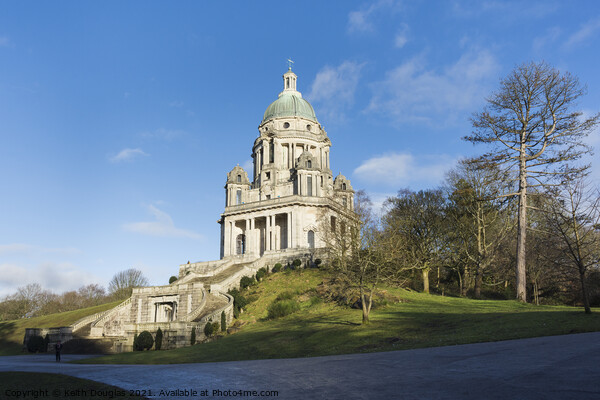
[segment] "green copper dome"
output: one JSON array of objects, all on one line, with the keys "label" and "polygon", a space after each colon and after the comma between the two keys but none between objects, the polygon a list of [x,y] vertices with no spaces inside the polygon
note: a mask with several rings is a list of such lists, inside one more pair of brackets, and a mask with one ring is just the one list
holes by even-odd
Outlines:
[{"label": "green copper dome", "polygon": [[307,101],[302,98],[299,92],[293,91],[286,92],[284,91],[279,98],[269,105],[264,114],[262,122],[264,122],[273,118],[286,117],[300,117],[308,119],[314,122],[318,122],[315,115],[313,108]]}]

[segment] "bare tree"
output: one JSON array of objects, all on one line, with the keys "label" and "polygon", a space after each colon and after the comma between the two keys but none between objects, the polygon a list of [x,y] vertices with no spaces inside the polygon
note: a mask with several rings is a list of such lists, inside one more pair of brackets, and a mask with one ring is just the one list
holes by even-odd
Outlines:
[{"label": "bare tree", "polygon": [[132,268],[119,272],[113,276],[108,286],[109,294],[118,299],[124,299],[130,297],[132,293],[132,289],[135,287],[148,286],[148,281],[141,271],[133,268]]},{"label": "bare tree", "polygon": [[548,202],[547,222],[550,229],[549,234],[555,243],[559,246],[552,261],[556,266],[567,268],[574,268],[578,273],[580,282],[581,296],[586,314],[591,312],[588,291],[586,287],[586,274],[590,268],[600,264],[600,193],[596,190],[587,189],[583,179],[566,182],[561,191],[556,190],[551,192],[552,200]]},{"label": "bare tree", "polygon": [[378,287],[384,280],[389,281],[393,279],[393,270],[389,268],[394,257],[396,246],[382,236],[378,228],[379,223],[371,208],[372,203],[364,191],[358,191],[355,196],[354,213],[340,212],[335,215],[325,214],[321,218],[319,233],[326,247],[328,260],[336,276],[348,290],[358,290],[362,313],[362,324],[368,324],[373,301],[373,297]]},{"label": "bare tree", "polygon": [[474,128],[473,134],[463,139],[476,143],[485,143],[494,147],[491,151],[474,160],[482,166],[492,166],[513,172],[518,184],[518,190],[503,196],[518,196],[518,214],[516,276],[516,297],[521,301],[526,302],[526,241],[527,219],[527,196],[529,187],[556,185],[561,183],[565,178],[583,174],[588,165],[567,164],[592,150],[582,140],[599,122],[600,114],[581,120],[582,113],[572,110],[578,98],[585,94],[585,88],[581,86],[577,78],[567,72],[562,73],[543,62],[522,64],[501,81],[499,90],[487,99],[487,105],[482,112],[474,114],[471,120]]}]

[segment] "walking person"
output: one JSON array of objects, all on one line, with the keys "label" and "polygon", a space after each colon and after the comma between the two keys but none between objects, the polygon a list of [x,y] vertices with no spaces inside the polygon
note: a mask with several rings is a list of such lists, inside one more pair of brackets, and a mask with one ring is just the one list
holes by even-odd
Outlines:
[{"label": "walking person", "polygon": [[55,344],[54,348],[55,346],[56,361],[59,362],[61,361],[61,351],[63,346],[60,340]]}]

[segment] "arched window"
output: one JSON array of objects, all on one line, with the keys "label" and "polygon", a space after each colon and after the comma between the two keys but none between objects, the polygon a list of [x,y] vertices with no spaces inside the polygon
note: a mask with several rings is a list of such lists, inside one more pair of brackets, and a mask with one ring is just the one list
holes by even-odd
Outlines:
[{"label": "arched window", "polygon": [[307,237],[308,247],[312,249],[315,248],[315,244],[314,231],[310,230],[309,230],[307,234]]},{"label": "arched window", "polygon": [[312,168],[312,162],[311,160],[307,160],[307,164],[306,162],[307,168]]},{"label": "arched window", "polygon": [[342,183],[342,190],[346,190],[346,183]]},{"label": "arched window", "polygon": [[242,190],[238,189],[236,192],[236,204],[238,205],[242,203]]},{"label": "arched window", "polygon": [[236,240],[236,253],[237,255],[241,255],[245,253],[245,235],[241,234],[238,234]]},{"label": "arched window", "polygon": [[238,174],[237,177],[237,183],[241,183],[241,175]]}]

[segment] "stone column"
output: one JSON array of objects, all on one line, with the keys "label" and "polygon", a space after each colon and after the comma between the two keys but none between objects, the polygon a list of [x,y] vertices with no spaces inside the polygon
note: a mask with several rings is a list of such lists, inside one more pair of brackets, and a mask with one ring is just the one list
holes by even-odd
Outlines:
[{"label": "stone column", "polygon": [[250,240],[251,236],[250,231],[250,219],[246,219],[246,225],[244,234],[245,236],[244,250],[244,254],[247,254],[251,252],[250,249]]},{"label": "stone column", "polygon": [[288,212],[287,215],[287,248],[292,248],[292,212]]},{"label": "stone column", "polygon": [[226,217],[223,222],[224,235],[223,256],[225,257],[230,255],[230,241],[231,237],[230,228],[230,223],[229,221]]},{"label": "stone column", "polygon": [[270,146],[268,141],[267,140],[263,140],[262,143],[263,151],[263,155],[265,162],[264,160],[263,165],[268,164],[270,159],[270,153],[269,155],[270,150]]},{"label": "stone column", "polygon": [[230,255],[234,255],[236,254],[235,249],[236,241],[234,235],[234,231],[235,221],[230,221]]}]

